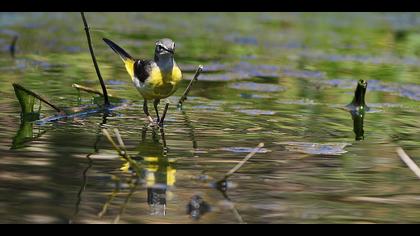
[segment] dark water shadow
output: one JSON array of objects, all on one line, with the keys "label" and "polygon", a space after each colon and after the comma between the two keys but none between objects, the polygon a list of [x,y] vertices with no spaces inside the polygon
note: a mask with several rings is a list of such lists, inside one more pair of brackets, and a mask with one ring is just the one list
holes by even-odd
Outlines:
[{"label": "dark water shadow", "polygon": [[82,200],[82,195],[86,187],[88,179],[87,174],[89,170],[93,165],[93,161],[91,158],[91,156],[98,153],[99,149],[98,145],[103,137],[102,132],[103,124],[104,126],[107,122],[107,118],[110,114],[108,112],[104,112],[102,119],[102,122],[100,123],[96,132],[96,139],[93,145],[93,152],[90,153],[86,155],[87,162],[87,166],[86,167],[82,173],[82,183],[77,195],[77,200],[75,206],[75,211],[72,217],[69,221],[70,225],[72,223],[79,212],[79,208]]}]

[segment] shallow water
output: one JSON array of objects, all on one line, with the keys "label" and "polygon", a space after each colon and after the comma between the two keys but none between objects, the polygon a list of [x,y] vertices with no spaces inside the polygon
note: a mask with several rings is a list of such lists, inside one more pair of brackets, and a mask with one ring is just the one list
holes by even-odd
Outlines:
[{"label": "shallow water", "polygon": [[[85,13],[91,28],[96,56],[110,93],[122,99],[108,115],[101,112],[48,122],[21,123],[19,105],[11,83],[19,83],[47,97],[60,107],[71,107],[94,103],[92,96],[72,88],[73,82],[100,89],[89,53],[79,13],[0,13],[0,20],[0,109],[0,223],[363,223],[420,223],[420,181],[400,160],[395,150],[400,145],[420,165],[420,109],[420,35],[417,31],[420,24],[420,15],[408,13],[260,13],[164,13]],[[116,41],[133,55],[152,57],[155,39],[166,37],[173,38],[177,44],[176,58],[185,73],[186,80],[172,98],[164,130],[164,141],[161,132],[148,127],[142,112],[142,98],[132,86],[120,60],[102,41],[102,36]],[[370,109],[363,118],[364,139],[356,142],[352,115],[342,107],[351,102],[358,79],[368,80],[366,100]],[[101,127],[119,130],[129,153],[140,163],[141,176],[133,175],[101,132]],[[229,179],[224,192],[216,188],[215,183],[261,142],[266,145]],[[199,63],[204,65],[204,71],[181,110],[174,107]],[[15,34],[19,35],[14,60],[9,53],[9,44]],[[55,115],[51,109],[42,106],[41,119]],[[17,138],[24,130],[31,133],[24,142]]]}]

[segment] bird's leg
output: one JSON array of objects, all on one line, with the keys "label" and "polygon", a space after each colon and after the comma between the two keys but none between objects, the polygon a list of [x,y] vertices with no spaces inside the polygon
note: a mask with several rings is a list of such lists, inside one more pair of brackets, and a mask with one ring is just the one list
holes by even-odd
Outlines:
[{"label": "bird's leg", "polygon": [[170,104],[168,100],[166,100],[165,108],[164,109],[160,122],[157,124],[161,127],[163,127],[163,123],[168,109],[169,105]]},{"label": "bird's leg", "polygon": [[160,99],[155,99],[153,104],[154,106],[155,111],[157,116],[157,121],[155,122],[159,123],[160,121],[159,113],[158,110],[157,106],[159,105],[160,101]]},{"label": "bird's leg", "polygon": [[145,115],[146,113],[146,115],[148,119],[152,124],[154,123],[152,118],[149,113],[147,104],[147,100],[145,98],[144,101],[143,108]]}]

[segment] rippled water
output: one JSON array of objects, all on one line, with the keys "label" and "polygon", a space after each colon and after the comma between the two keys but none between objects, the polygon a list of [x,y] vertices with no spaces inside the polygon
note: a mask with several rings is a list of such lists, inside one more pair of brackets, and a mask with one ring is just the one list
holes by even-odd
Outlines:
[{"label": "rippled water", "polygon": [[[47,122],[21,122],[19,105],[11,83],[19,83],[47,97],[61,108],[93,104],[93,97],[72,88],[73,82],[100,89],[89,54],[80,16],[76,13],[0,13],[0,20],[0,109],[0,223],[344,223],[372,222],[376,223],[419,222],[420,210],[420,181],[400,160],[395,151],[399,145],[420,165],[420,146],[420,102],[420,35],[418,31],[420,15],[408,13],[353,13],[216,13],[87,13],[97,59],[111,95],[123,99],[113,102],[117,107],[108,114],[100,112]],[[155,39],[171,36],[177,44],[176,58],[185,73],[185,80],[171,101],[164,132],[148,127],[142,111],[142,99],[133,87],[118,57],[101,41],[102,37],[110,38],[122,45],[133,55],[152,57]],[[364,139],[357,142],[352,115],[344,108],[352,99],[358,79],[368,80],[366,99],[370,109],[362,119]],[[139,162],[141,175],[134,175],[103,135],[100,127],[119,130],[130,155]],[[199,63],[204,65],[204,71],[181,110],[174,107]],[[220,188],[215,183],[261,142],[266,145]],[[14,35],[18,35],[15,59],[10,56],[9,45]],[[54,115],[52,109],[42,106],[41,119]]]}]

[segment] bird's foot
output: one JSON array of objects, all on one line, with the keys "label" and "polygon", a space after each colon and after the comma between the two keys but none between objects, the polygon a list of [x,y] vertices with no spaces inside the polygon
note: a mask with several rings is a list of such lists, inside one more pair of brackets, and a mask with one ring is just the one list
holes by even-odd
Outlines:
[{"label": "bird's foot", "polygon": [[154,121],[152,117],[151,116],[147,116],[147,120],[148,119],[150,123],[154,123]]},{"label": "bird's foot", "polygon": [[147,118],[149,122],[149,127],[157,127],[159,124],[158,120],[156,123],[151,116],[147,116]]}]

